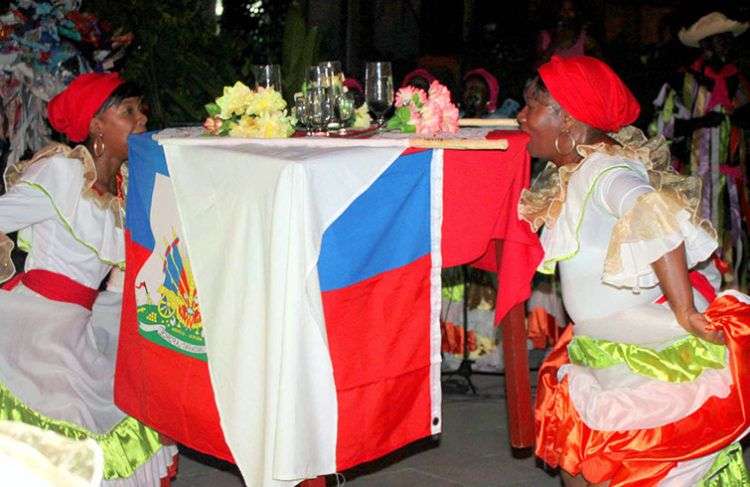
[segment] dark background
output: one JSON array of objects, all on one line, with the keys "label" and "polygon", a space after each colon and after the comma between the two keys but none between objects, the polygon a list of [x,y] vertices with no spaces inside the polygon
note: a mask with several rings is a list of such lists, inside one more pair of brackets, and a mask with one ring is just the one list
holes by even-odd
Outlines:
[{"label": "dark background", "polygon": [[[224,85],[249,78],[251,64],[272,62],[283,64],[282,77],[287,85],[297,83],[303,67],[290,68],[290,58],[313,62],[331,59],[341,60],[347,76],[363,79],[364,63],[371,60],[392,61],[396,86],[409,70],[425,65],[459,96],[461,74],[472,67],[485,67],[496,75],[501,85],[501,99],[511,97],[520,100],[523,84],[533,72],[535,45],[540,30],[553,24],[558,7],[556,0],[295,0],[223,0],[223,16],[215,16],[215,0],[84,0],[80,10],[92,12],[115,28],[133,32],[136,38],[120,69],[145,88],[151,107],[152,128],[199,122],[205,115],[203,105],[219,95]],[[750,18],[750,1],[602,0],[583,0],[578,3],[589,33],[600,43],[602,56],[619,72],[645,107],[643,120],[649,115],[648,106],[668,74],[697,55],[697,50],[687,49],[668,37],[710,11],[719,10],[738,21]],[[749,33],[738,37],[742,69],[748,74]],[[655,49],[669,49],[670,55],[656,64],[649,60]],[[287,96],[300,86],[285,86]]]}]

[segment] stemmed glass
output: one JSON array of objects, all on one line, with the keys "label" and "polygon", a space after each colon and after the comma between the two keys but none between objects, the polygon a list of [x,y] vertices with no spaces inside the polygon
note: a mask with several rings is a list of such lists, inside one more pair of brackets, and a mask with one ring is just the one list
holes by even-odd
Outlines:
[{"label": "stemmed glass", "polygon": [[335,98],[332,85],[332,74],[330,69],[320,66],[312,66],[309,71],[308,81],[306,94],[307,114],[311,124],[317,132],[325,132],[334,116],[335,102]]},{"label": "stemmed glass", "polygon": [[271,64],[267,65],[253,65],[252,70],[255,80],[255,88],[261,87],[268,88],[272,88],[281,93],[282,89],[281,80],[281,70],[279,65],[275,64]]},{"label": "stemmed glass", "polygon": [[318,64],[319,67],[328,70],[327,72],[330,76],[330,80],[332,95],[335,99],[334,103],[335,111],[331,121],[329,122],[328,129],[331,130],[335,130],[344,126],[345,121],[340,118],[340,114],[338,112],[338,99],[342,92],[344,78],[340,61],[323,61]]},{"label": "stemmed glass", "polygon": [[365,83],[365,93],[366,101],[370,110],[376,117],[378,127],[382,127],[385,122],[385,115],[393,103],[394,99],[393,84],[391,65],[389,62],[371,62],[366,64]]}]

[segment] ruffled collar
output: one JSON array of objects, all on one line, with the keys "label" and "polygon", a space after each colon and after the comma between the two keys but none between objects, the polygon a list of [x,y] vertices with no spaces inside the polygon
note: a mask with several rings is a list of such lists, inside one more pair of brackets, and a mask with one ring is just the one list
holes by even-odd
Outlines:
[{"label": "ruffled collar", "polygon": [[535,232],[544,225],[552,227],[560,214],[566,199],[568,183],[573,175],[582,167],[593,154],[601,153],[641,162],[649,172],[650,179],[658,178],[662,182],[666,176],[672,184],[674,178],[685,178],[675,173],[670,164],[670,153],[664,137],[660,135],[648,140],[641,130],[631,125],[609,135],[621,145],[614,145],[601,142],[596,144],[577,146],[577,152],[583,158],[578,164],[559,167],[550,162],[534,181],[530,190],[523,190],[518,207],[518,217],[531,225]]},{"label": "ruffled collar", "polygon": [[[61,155],[67,158],[79,160],[83,166],[83,176],[84,182],[81,195],[84,199],[92,201],[99,207],[114,213],[116,226],[122,229],[123,222],[122,213],[123,203],[121,198],[110,193],[101,193],[97,191],[93,187],[97,177],[96,167],[92,155],[84,145],[78,145],[73,148],[61,143],[53,143],[38,151],[31,159],[22,161],[6,168],[4,175],[6,190],[17,183],[28,168],[39,161],[55,155]],[[121,172],[123,179],[127,177],[126,165],[122,165]]]}]

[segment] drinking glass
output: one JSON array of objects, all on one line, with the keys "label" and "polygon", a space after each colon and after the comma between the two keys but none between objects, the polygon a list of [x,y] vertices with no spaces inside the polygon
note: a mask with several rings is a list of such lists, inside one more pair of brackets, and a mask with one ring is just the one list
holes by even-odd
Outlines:
[{"label": "drinking glass", "polygon": [[309,85],[327,88],[332,85],[333,71],[328,67],[318,65],[314,65],[309,68],[308,73],[308,85]]},{"label": "drinking glass", "polygon": [[307,135],[311,135],[312,129],[310,122],[310,118],[308,114],[308,107],[306,97],[301,93],[295,95],[294,100],[295,103],[294,108],[295,115],[298,121],[298,125],[304,128]]},{"label": "drinking glass", "polygon": [[352,94],[347,92],[341,92],[336,99],[336,110],[338,118],[340,121],[340,129],[345,132],[347,126],[351,125],[351,119],[354,113],[354,98]]},{"label": "drinking glass", "polygon": [[279,65],[275,64],[270,64],[266,65],[253,65],[252,70],[255,80],[255,88],[261,87],[268,88],[272,88],[281,93],[282,89],[281,80],[281,70]]},{"label": "drinking glass", "polygon": [[329,124],[328,129],[331,130],[337,130],[345,126],[345,120],[341,119],[337,108],[339,95],[342,93],[344,77],[340,61],[324,61],[317,64],[318,66],[326,70],[328,75],[330,76],[330,84],[333,92],[332,95],[336,101],[335,101],[334,106],[336,109],[333,117]]},{"label": "drinking glass", "polygon": [[365,93],[366,101],[370,110],[375,115],[378,127],[382,127],[385,122],[385,114],[394,102],[393,82],[390,62],[372,62],[366,64],[365,83]]},{"label": "drinking glass", "polygon": [[318,66],[329,69],[333,76],[341,78],[342,76],[342,69],[340,61],[323,61],[318,64]]},{"label": "drinking glass", "polygon": [[334,109],[333,105],[334,101],[331,96],[331,92],[330,87],[315,85],[309,85],[306,94],[306,111],[309,122],[313,130],[318,133],[325,133],[332,118]]}]

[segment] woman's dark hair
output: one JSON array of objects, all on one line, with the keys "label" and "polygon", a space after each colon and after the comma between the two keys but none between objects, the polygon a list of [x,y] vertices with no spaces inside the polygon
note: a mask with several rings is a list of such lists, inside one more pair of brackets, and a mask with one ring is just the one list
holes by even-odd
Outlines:
[{"label": "woman's dark hair", "polygon": [[534,89],[529,94],[535,98],[544,98],[550,96],[549,91],[546,86],[542,78],[538,74],[528,80],[525,85],[524,89],[524,93],[527,93],[529,89]]},{"label": "woman's dark hair", "polygon": [[524,91],[524,95],[527,99],[530,97],[541,101],[556,110],[560,111],[560,106],[559,104],[550,93],[543,80],[538,74],[527,81]]},{"label": "woman's dark hair", "polygon": [[118,105],[128,98],[137,97],[139,98],[143,96],[143,90],[137,84],[127,81],[118,86],[103,103],[94,116],[97,116],[103,113],[110,108]]}]

